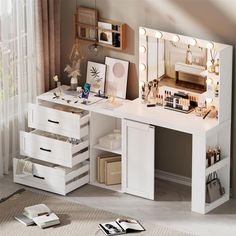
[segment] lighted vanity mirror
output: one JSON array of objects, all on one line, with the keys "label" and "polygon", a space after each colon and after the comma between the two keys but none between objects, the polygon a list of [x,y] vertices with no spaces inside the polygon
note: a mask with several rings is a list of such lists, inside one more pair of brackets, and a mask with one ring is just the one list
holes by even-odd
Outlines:
[{"label": "lighted vanity mirror", "polygon": [[190,37],[142,27],[139,27],[139,68],[140,96],[142,99],[146,92],[143,93],[143,82],[154,81],[158,86],[158,91],[151,92],[149,103],[155,103],[159,105],[157,100],[161,96],[162,102],[166,95],[171,96],[179,92],[184,93],[188,100],[193,99],[197,106],[200,104],[208,104],[207,107],[212,106],[216,109],[218,115],[221,113],[221,117],[228,117],[224,111],[224,107],[230,105],[232,73],[232,46]]},{"label": "lighted vanity mirror", "polygon": [[214,68],[213,74],[219,75],[219,51],[227,45],[210,42],[205,40],[197,39],[189,37],[150,29],[146,28],[140,27],[139,48],[140,74],[142,78],[145,73],[145,80],[150,81],[157,79],[160,81],[159,86],[164,85],[177,88],[190,90],[201,93],[206,91],[207,71]]}]

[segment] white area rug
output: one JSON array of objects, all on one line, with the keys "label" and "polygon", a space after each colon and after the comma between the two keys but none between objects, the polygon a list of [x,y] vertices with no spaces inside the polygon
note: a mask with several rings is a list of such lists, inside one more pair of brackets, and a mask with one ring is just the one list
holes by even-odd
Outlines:
[{"label": "white area rug", "polygon": [[[115,220],[117,218],[122,216],[105,211],[63,200],[59,198],[45,195],[28,191],[24,191],[11,197],[0,204],[0,236],[45,236],[50,235],[61,236],[90,236],[94,235],[99,236],[103,236],[102,232],[98,230],[98,224]],[[24,207],[37,204],[44,203],[54,212],[60,217],[61,225],[45,229],[41,229],[37,226],[25,226],[14,219],[14,216],[22,212]],[[159,224],[151,224],[147,222],[141,222],[146,231],[139,233],[133,233],[129,235],[168,236],[192,236],[193,234],[176,231],[170,228],[158,225]]]}]

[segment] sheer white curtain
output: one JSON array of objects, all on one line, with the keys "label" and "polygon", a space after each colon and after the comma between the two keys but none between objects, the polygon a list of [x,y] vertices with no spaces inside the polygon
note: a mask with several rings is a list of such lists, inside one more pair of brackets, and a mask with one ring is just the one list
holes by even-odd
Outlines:
[{"label": "sheer white curtain", "polygon": [[27,102],[34,102],[37,93],[35,51],[35,41],[34,0],[0,0],[0,175],[7,174],[12,163],[12,158],[19,155],[19,131],[24,130],[26,126],[27,108]]}]

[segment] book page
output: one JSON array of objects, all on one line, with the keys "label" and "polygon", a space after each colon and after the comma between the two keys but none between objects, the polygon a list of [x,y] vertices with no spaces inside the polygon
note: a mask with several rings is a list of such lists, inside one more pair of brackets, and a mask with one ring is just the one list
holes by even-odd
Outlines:
[{"label": "book page", "polygon": [[105,231],[106,235],[118,235],[124,233],[125,233],[124,229],[121,228],[119,224],[116,223],[118,222],[112,221],[114,222],[110,222],[101,224],[98,225],[102,226],[103,230]]},{"label": "book page", "polygon": [[143,231],[145,230],[138,221],[131,219],[117,219],[118,224],[126,231],[130,229],[133,230],[139,231]]}]

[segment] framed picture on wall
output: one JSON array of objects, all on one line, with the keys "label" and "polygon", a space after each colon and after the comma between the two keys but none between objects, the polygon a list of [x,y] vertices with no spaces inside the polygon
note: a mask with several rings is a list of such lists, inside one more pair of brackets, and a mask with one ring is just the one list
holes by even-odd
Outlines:
[{"label": "framed picture on wall", "polygon": [[88,61],[87,66],[87,72],[86,83],[92,84],[91,85],[90,91],[93,92],[98,93],[99,89],[103,94],[104,92],[105,87],[106,69],[106,65],[90,61]]},{"label": "framed picture on wall", "polygon": [[129,62],[124,60],[117,59],[109,57],[105,57],[105,64],[107,65],[106,82],[106,88],[105,90],[107,95],[110,95],[125,99],[126,97],[127,84],[128,76]]}]

